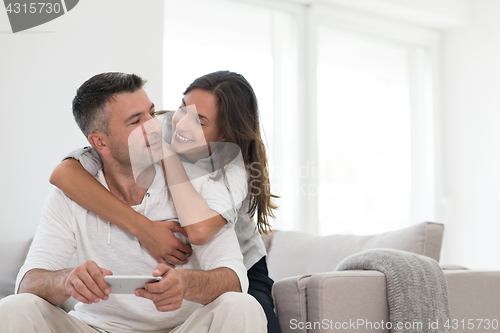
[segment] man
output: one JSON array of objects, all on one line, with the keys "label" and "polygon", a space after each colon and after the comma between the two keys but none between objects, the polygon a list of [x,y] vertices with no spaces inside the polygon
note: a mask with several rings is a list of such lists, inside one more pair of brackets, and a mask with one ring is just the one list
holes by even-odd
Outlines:
[{"label": "man", "polygon": [[[25,263],[19,273],[16,284],[16,294],[0,301],[0,332],[132,332],[168,332],[176,327],[176,332],[266,332],[265,314],[255,299],[244,293],[249,286],[238,243],[233,227],[225,227],[206,245],[193,247],[193,253],[187,264],[173,268],[156,262],[133,235],[113,225],[75,203],[58,189],[54,189],[43,207],[41,221]],[[103,166],[96,178],[121,200],[151,219],[163,220],[171,217],[173,207],[168,204],[168,193],[161,169],[156,165],[157,171],[150,189],[139,188],[134,180],[129,153],[129,136],[132,131],[154,117],[154,106],[142,88],[145,82],[138,76],[119,73],[104,73],[92,77],[78,89],[73,105],[73,112],[78,125],[102,158]],[[111,295],[103,276],[112,275],[147,275],[162,276],[162,280],[137,291],[135,295]],[[64,302],[70,295],[80,301],[71,313],[67,314],[56,306]],[[148,150],[155,150],[158,132],[152,130],[147,134]],[[75,251],[78,259],[78,267],[67,268]]]}]

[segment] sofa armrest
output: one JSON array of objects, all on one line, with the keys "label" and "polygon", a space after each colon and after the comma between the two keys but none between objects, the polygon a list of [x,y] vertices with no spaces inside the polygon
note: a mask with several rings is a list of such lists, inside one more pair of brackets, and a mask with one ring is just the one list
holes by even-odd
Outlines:
[{"label": "sofa armrest", "polygon": [[[457,321],[457,329],[453,332],[500,332],[500,271],[457,270],[445,270],[444,273],[446,277],[448,286],[451,318]],[[492,328],[488,329],[485,328],[486,320],[492,321],[496,319],[497,330]],[[475,329],[473,330],[467,328],[469,320],[473,324]],[[482,319],[481,328],[477,331],[477,327]]]},{"label": "sofa armrest", "polygon": [[[283,333],[296,332],[331,332],[338,331],[389,332],[391,330],[377,329],[376,323],[387,322],[389,318],[385,277],[381,272],[356,270],[350,271],[331,272],[288,278],[277,282],[273,290],[279,322]],[[444,272],[448,285],[451,318],[457,325],[453,332],[500,332],[500,322],[496,329],[492,327],[486,330],[484,321],[478,330],[479,319],[500,321],[500,271],[446,270]],[[467,324],[469,319],[474,321],[474,330],[468,329]],[[368,322],[373,324],[373,330],[366,326]],[[335,330],[335,324],[345,326]],[[306,308],[304,312],[304,297]]]},{"label": "sofa armrest", "polygon": [[314,274],[309,280],[307,286],[307,301],[308,321],[312,323],[322,323],[316,327],[312,327],[309,332],[351,331],[374,332],[389,332],[389,330],[375,329],[367,329],[361,321],[373,323],[389,320],[389,315],[386,291],[386,282],[384,274],[374,271],[354,270]]},{"label": "sofa armrest", "polygon": [[[307,322],[307,300],[306,289],[307,283],[311,275],[301,275],[303,276],[298,276],[286,278],[274,283],[272,292],[275,303],[276,312],[280,326],[283,333],[290,331],[290,323],[294,320],[301,322]],[[307,331],[304,327],[303,329],[294,329],[293,332],[307,333]]]}]

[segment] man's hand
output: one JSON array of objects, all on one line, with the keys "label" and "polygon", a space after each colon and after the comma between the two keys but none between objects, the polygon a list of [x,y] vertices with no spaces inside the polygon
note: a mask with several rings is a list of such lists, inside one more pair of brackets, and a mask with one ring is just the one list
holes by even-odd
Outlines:
[{"label": "man's hand", "polygon": [[146,219],[140,231],[136,235],[143,247],[160,263],[166,263],[165,259],[174,265],[186,264],[188,260],[187,259],[192,251],[191,247],[178,239],[173,233],[178,231],[187,237],[186,231],[175,221],[163,221],[165,222],[151,221]]},{"label": "man's hand", "polygon": [[152,300],[158,311],[164,312],[176,310],[180,308],[184,297],[185,287],[182,277],[175,269],[163,264],[157,264],[153,272],[153,276],[162,276],[162,280],[154,283],[147,283],[144,289],[137,289],[135,293],[136,296],[143,297]]},{"label": "man's hand", "polygon": [[242,292],[239,278],[235,271],[227,267],[220,267],[209,271],[185,269],[178,269],[172,268],[164,264],[157,264],[153,272],[153,276],[162,276],[162,280],[158,282],[145,284],[145,288],[137,289],[134,295],[152,300],[158,311],[174,311],[181,307],[183,299],[198,303],[205,305],[211,302],[225,292]]},{"label": "man's hand", "polygon": [[74,268],[68,276],[65,282],[65,286],[66,292],[74,298],[86,304],[98,303],[100,299],[107,300],[109,297],[110,289],[103,277],[107,275],[112,275],[112,271],[99,267],[94,261],[86,261],[86,262]]}]

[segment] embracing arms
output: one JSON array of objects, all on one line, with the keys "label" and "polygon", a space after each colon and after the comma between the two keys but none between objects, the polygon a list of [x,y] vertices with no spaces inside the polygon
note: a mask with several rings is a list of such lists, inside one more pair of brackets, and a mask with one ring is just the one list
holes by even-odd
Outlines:
[{"label": "embracing arms", "polygon": [[61,190],[69,197],[84,207],[90,210],[110,222],[136,236],[144,247],[148,250],[158,262],[164,262],[164,258],[175,264],[184,264],[187,260],[187,254],[191,252],[191,248],[179,240],[173,233],[177,231],[186,235],[185,231],[175,222],[158,222],[150,220],[120,200],[100,184],[91,174],[87,172],[77,160],[70,158],[60,163],[54,170],[50,178],[50,182]]}]

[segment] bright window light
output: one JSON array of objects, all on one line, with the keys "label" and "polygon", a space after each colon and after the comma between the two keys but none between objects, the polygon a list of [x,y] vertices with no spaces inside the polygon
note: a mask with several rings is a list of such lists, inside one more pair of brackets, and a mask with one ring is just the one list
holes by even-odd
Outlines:
[{"label": "bright window light", "polygon": [[410,224],[411,218],[411,134],[409,88],[409,61],[408,50],[405,45],[349,33],[323,26],[318,32],[318,52],[317,75],[318,116],[317,121],[319,185],[319,230],[320,234],[347,233],[370,234],[404,227]]}]

